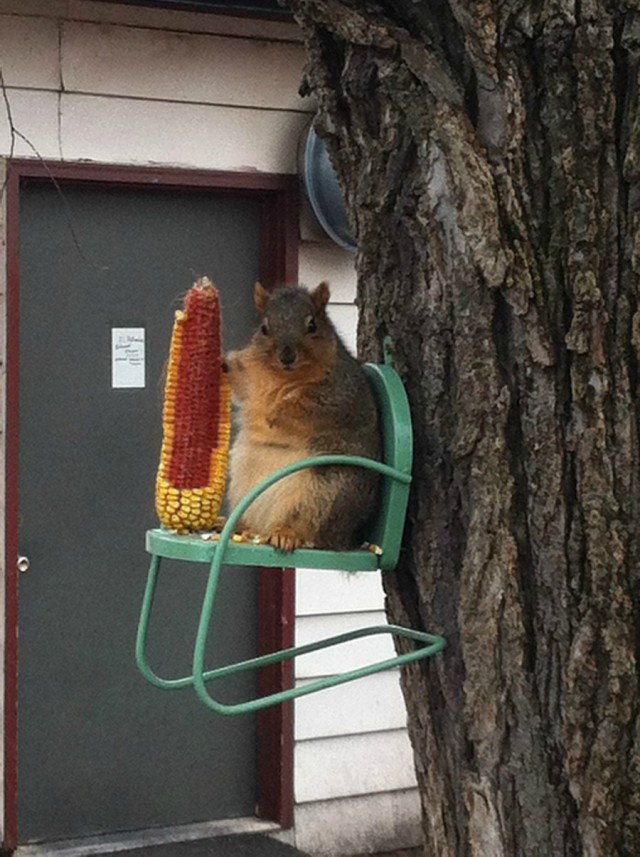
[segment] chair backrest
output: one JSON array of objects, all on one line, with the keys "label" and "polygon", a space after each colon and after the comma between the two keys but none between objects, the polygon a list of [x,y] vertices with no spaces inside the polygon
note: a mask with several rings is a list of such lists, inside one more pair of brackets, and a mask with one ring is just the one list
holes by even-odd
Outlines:
[{"label": "chair backrest", "polygon": [[[413,438],[409,405],[404,385],[395,370],[390,365],[365,364],[364,368],[376,399],[381,425],[383,441],[383,459],[384,463],[406,474],[411,474]],[[380,546],[383,552],[380,558],[380,569],[391,570],[397,565],[404,527],[409,496],[409,485],[389,477],[383,477],[378,515],[373,522],[370,541]]]}]

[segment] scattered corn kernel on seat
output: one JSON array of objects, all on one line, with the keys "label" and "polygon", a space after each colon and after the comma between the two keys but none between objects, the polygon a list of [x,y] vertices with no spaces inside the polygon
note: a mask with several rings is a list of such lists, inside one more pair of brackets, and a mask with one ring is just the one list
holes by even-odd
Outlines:
[{"label": "scattered corn kernel on seat", "polygon": [[197,532],[211,529],[220,513],[228,469],[231,417],[230,389],[222,369],[220,317],[220,302],[218,292],[207,276],[196,281],[185,297],[183,310],[176,312],[171,342],[164,397],[162,450],[156,483],[156,510],[162,525],[179,533]]}]

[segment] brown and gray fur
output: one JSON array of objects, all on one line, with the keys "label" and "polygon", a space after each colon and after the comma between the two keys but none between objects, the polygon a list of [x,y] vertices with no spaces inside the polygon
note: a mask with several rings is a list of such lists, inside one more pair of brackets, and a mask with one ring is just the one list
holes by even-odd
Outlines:
[{"label": "brown and gray fur", "polygon": [[[301,288],[277,290],[270,295],[258,282],[255,289],[255,303],[262,321],[246,349],[228,354],[226,362],[233,398],[238,407],[238,427],[231,453],[229,496],[232,507],[264,477],[281,467],[314,455],[334,453],[358,455],[379,459],[381,446],[376,406],[362,367],[347,351],[326,313],[329,286],[324,282],[311,292]],[[242,528],[261,536],[277,548],[288,551],[305,546],[340,550],[357,547],[362,539],[362,526],[374,511],[377,494],[377,476],[370,471],[351,466],[310,468],[288,476],[270,488],[249,507],[241,523]]]}]

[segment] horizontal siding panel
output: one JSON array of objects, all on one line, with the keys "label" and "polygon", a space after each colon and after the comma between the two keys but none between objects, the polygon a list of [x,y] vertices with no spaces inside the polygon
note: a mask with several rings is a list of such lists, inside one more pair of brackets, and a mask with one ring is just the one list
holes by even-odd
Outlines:
[{"label": "horizontal siding panel", "polygon": [[329,315],[335,326],[336,330],[342,339],[345,345],[354,356],[357,351],[357,327],[358,313],[357,309],[354,305],[346,304],[337,304],[333,303],[329,305]]},{"label": "horizontal siding panel", "polygon": [[65,90],[93,94],[108,94],[149,99],[310,111],[309,101],[297,95],[305,59],[303,46],[298,44],[273,44],[255,39],[229,38],[206,34],[188,34],[109,25],[73,22],[62,24],[62,66]]},{"label": "horizontal siding panel", "polygon": [[384,596],[379,572],[347,573],[343,571],[326,571],[314,569],[298,569],[296,576],[296,612],[298,616],[309,615],[322,615],[342,613],[381,611],[384,607]]},{"label": "horizontal siding panel", "polygon": [[[405,728],[407,719],[397,671],[387,671],[355,682],[345,684],[299,698],[295,705],[295,738],[299,740],[358,734]],[[297,685],[304,685],[307,681],[298,681]]]},{"label": "horizontal siding panel", "polygon": [[294,761],[295,801],[300,803],[354,795],[369,794],[415,787],[416,783],[412,752],[406,730],[398,730],[357,736],[329,738],[296,743]]},{"label": "horizontal siding panel", "polygon": [[336,303],[347,304],[353,304],[356,296],[356,285],[355,256],[327,240],[327,243],[320,244],[304,242],[300,245],[299,262],[299,281],[310,288],[324,280],[328,281],[331,289],[331,300]]},{"label": "horizontal siding panel", "polygon": [[305,120],[302,114],[161,102],[149,102],[119,98],[62,94],[62,141],[64,157],[68,159],[84,159],[110,163],[149,164],[223,170],[255,170],[280,173],[296,173],[295,142]]},{"label": "horizontal siding panel", "polygon": [[58,27],[54,20],[42,18],[32,19],[0,14],[0,53],[5,86],[17,86],[25,88],[58,89],[60,84],[58,53]]},{"label": "horizontal siding panel", "polygon": [[[394,649],[391,634],[378,634],[331,647],[296,658],[296,677],[300,679],[331,675],[364,666],[394,656]],[[301,617],[296,620],[296,645],[302,645],[371,625],[386,625],[385,615],[381,612],[368,613],[313,617]]]},{"label": "horizontal siding panel", "polygon": [[[11,107],[14,126],[31,142],[33,149],[23,139],[17,138],[14,153],[14,157],[42,158],[55,160],[60,158],[58,135],[58,95],[53,92],[24,90],[7,88],[7,94]],[[5,110],[0,107],[0,154],[9,155],[11,140],[9,124]]]},{"label": "horizontal siding panel", "polygon": [[356,854],[373,854],[417,847],[422,843],[420,801],[417,789],[346,798],[299,805],[295,808],[295,818],[296,846],[306,853],[317,855]]},{"label": "horizontal siding panel", "polygon": [[48,0],[47,4],[39,0],[2,0],[2,9],[3,13],[12,14],[17,14],[27,16],[51,17],[66,16],[68,9],[68,0]]},{"label": "horizontal siding panel", "polygon": [[68,9],[68,16],[77,20],[102,21],[162,29],[208,32],[235,35],[239,34],[274,40],[290,40],[302,42],[303,38],[302,30],[293,22],[207,14],[157,8],[151,9],[114,3],[97,3],[92,0],[64,0],[64,4],[59,0],[49,0],[46,6],[39,0],[3,0],[19,11],[21,6],[38,7],[43,10],[43,14],[52,14],[49,5],[59,9]]}]

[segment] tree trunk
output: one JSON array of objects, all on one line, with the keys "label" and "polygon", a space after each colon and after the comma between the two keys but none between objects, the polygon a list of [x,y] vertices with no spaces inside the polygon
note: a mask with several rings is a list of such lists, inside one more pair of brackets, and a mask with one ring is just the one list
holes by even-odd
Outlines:
[{"label": "tree trunk", "polygon": [[640,529],[638,361],[640,354],[640,114],[639,109],[640,3],[594,0],[289,0],[306,39],[309,61],[305,87],[319,102],[318,130],[327,142],[358,238],[357,266],[361,356],[379,360],[383,336],[391,336],[395,363],[410,393],[416,444],[414,483],[401,565],[385,579],[389,619],[445,635],[449,647],[433,661],[407,670],[402,678],[423,808],[426,855],[523,856],[640,854],[640,709],[638,659],[640,652]]}]

